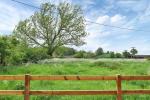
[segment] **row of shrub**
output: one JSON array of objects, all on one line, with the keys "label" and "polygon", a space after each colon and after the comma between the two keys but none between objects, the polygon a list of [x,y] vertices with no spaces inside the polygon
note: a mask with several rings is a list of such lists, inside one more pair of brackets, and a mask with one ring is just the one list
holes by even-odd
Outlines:
[{"label": "row of shrub", "polygon": [[14,65],[21,64],[29,62],[37,63],[39,60],[48,59],[52,57],[57,57],[61,58],[65,57],[84,58],[130,58],[137,53],[137,50],[134,48],[133,47],[129,53],[127,50],[126,50],[121,53],[116,53],[112,51],[110,51],[104,52],[102,48],[98,48],[95,52],[80,50],[82,51],[78,51],[73,48],[62,46],[58,48],[54,51],[53,56],[48,55],[47,49],[45,48],[40,47],[36,46],[28,46],[26,42],[22,42],[18,41],[15,37],[11,36],[0,36],[0,65]]}]

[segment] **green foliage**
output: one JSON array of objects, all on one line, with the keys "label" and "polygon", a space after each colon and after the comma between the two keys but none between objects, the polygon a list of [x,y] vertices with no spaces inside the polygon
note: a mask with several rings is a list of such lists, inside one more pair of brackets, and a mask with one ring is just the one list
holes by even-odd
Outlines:
[{"label": "green foliage", "polygon": [[20,21],[18,25],[16,27],[14,31],[14,35],[21,41],[23,41],[28,44],[36,46],[40,46],[47,49],[49,55],[52,56],[55,50],[59,47],[65,45],[74,45],[78,46],[79,45],[83,45],[84,43],[83,39],[87,34],[85,31],[85,26],[83,13],[81,7],[80,7],[77,5],[73,5],[69,3],[65,3],[65,2],[57,5],[49,3],[42,4],[41,7],[40,11],[35,12],[31,17],[23,21]]},{"label": "green foliage", "polygon": [[12,64],[14,65],[21,64],[24,57],[25,53],[22,48],[23,48],[23,44],[22,46],[19,41],[14,37],[10,36],[2,36],[4,37],[0,37],[0,54],[1,64],[4,65],[8,65]]},{"label": "green foliage", "polygon": [[96,56],[102,55],[104,52],[102,48],[100,46],[96,51],[96,53],[95,51]]},{"label": "green foliage", "polygon": [[126,50],[122,52],[122,55],[126,58],[130,58],[131,56],[130,52],[129,52]]},{"label": "green foliage", "polygon": [[0,36],[0,65],[6,65],[6,58],[9,54],[9,49],[8,51],[9,45],[8,37],[6,36]]},{"label": "green foliage", "polygon": [[94,58],[95,56],[95,54],[91,52],[86,52],[83,54],[83,58]]},{"label": "green foliage", "polygon": [[122,58],[122,54],[121,53],[117,53],[115,54],[116,58]]},{"label": "green foliage", "polygon": [[14,51],[18,49],[15,49],[13,50],[11,50],[10,56],[8,58],[7,64],[10,65],[17,65],[22,64],[25,56],[25,52],[18,51]]},{"label": "green foliage", "polygon": [[1,60],[0,65],[17,65],[29,62],[34,62],[34,63],[40,60],[48,58],[47,51],[47,50],[42,48],[36,47],[32,48],[27,46],[27,45],[22,42],[19,42],[15,37],[9,36],[2,36],[4,37],[0,37],[0,62]]},{"label": "green foliage", "polygon": [[25,86],[24,88],[24,83],[22,82],[18,82],[14,88],[14,90],[24,90]]},{"label": "green foliage", "polygon": [[76,58],[84,58],[84,55],[86,52],[82,50],[82,51],[75,52],[77,53],[73,56]]},{"label": "green foliage", "polygon": [[136,48],[132,47],[132,50],[131,48],[130,52],[132,55],[133,56],[138,53],[138,50]]},{"label": "green foliage", "polygon": [[62,46],[62,47],[57,48],[54,53],[55,57],[60,57],[73,56],[76,52],[76,50],[72,48]]},{"label": "green foliage", "polygon": [[110,58],[110,54],[109,53],[105,53],[101,55],[96,57],[97,58]]},{"label": "green foliage", "polygon": [[95,56],[95,54],[91,52],[87,52],[82,50],[82,51],[75,52],[77,53],[73,56],[76,58],[94,58]]},{"label": "green foliage", "polygon": [[107,51],[106,54],[109,54],[110,52],[111,51]]},{"label": "green foliage", "polygon": [[102,55],[95,57],[98,58],[122,58],[122,57],[121,53],[116,53],[112,52],[108,51],[110,52],[104,53]]},{"label": "green foliage", "polygon": [[110,58],[115,58],[115,53],[114,52],[110,52]]},{"label": "green foliage", "polygon": [[37,63],[40,59],[41,60],[49,58],[49,56],[47,54],[47,50],[43,48],[37,47],[33,47],[35,48],[30,48],[26,49],[26,54],[24,58],[24,61],[27,62]]}]

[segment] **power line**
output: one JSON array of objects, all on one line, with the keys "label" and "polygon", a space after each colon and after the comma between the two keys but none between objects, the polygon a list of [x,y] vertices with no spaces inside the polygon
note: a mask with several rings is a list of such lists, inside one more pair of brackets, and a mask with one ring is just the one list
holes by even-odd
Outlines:
[{"label": "power line", "polygon": [[23,5],[27,6],[38,9],[42,9],[41,8],[36,6],[25,3],[17,0],[11,0],[11,1],[22,4]]},{"label": "power line", "polygon": [[[116,26],[104,24],[95,22],[88,20],[84,20],[87,22],[99,25],[103,26],[116,28],[121,29],[133,31],[139,31],[146,32],[150,32],[150,31],[142,30],[135,29],[131,28],[128,28]],[[11,1],[22,4],[28,6],[38,9],[42,9],[41,8],[36,6],[25,3],[17,0],[11,0]]]},{"label": "power line", "polygon": [[99,23],[87,20],[86,21],[88,22],[100,25],[110,27],[118,28],[119,29],[130,30],[137,31],[150,32],[150,31],[141,30],[129,28],[122,27],[110,25]]}]

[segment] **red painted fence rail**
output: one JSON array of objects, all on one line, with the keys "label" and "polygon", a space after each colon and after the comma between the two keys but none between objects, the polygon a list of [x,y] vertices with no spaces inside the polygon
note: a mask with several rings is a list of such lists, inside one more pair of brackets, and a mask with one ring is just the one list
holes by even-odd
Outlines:
[{"label": "red painted fence rail", "polygon": [[[0,75],[0,80],[21,80],[25,82],[25,90],[0,90],[0,95],[24,95],[24,100],[30,100],[30,95],[117,95],[116,100],[122,100],[122,95],[125,94],[130,94],[128,95],[135,94],[150,94],[150,90],[122,90],[121,83],[124,80],[129,80],[127,81],[134,80],[150,80],[150,76],[123,76],[119,75],[113,76],[72,76],[60,75],[48,76],[44,76],[26,75],[7,75]],[[30,90],[30,81],[34,81],[35,80],[80,80],[84,81],[89,80],[105,80],[116,81],[116,90],[82,90],[34,90]]]}]

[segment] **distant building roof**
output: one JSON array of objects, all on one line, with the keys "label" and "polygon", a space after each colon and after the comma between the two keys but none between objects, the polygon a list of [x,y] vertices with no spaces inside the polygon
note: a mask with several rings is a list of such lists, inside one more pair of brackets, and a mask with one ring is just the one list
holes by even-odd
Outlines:
[{"label": "distant building roof", "polygon": [[150,57],[150,55],[135,55],[132,57],[137,58],[146,58]]}]

